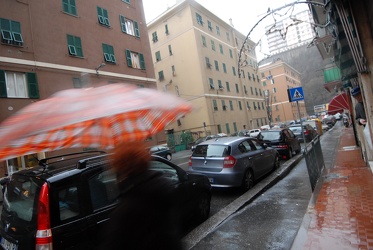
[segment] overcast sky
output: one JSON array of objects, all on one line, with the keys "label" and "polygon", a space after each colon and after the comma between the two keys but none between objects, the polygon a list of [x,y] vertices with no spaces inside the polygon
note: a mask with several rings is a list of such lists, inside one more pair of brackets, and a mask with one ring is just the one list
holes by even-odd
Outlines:
[{"label": "overcast sky", "polygon": [[[232,18],[233,24],[236,29],[244,35],[247,35],[253,27],[267,12],[268,8],[275,9],[296,1],[294,0],[230,0],[228,5],[226,1],[208,0],[195,0],[224,21],[228,23],[230,18]],[[162,0],[158,1],[154,0],[143,0],[146,22],[148,23],[167,10],[167,8],[171,7],[176,4],[176,0]],[[265,26],[274,23],[274,20],[270,15],[256,28],[250,37],[256,42],[258,42],[260,38],[264,36],[265,32]],[[296,4],[297,9],[307,9],[307,4]],[[282,19],[279,15],[275,15],[278,20]],[[283,9],[283,13],[288,9]]]}]

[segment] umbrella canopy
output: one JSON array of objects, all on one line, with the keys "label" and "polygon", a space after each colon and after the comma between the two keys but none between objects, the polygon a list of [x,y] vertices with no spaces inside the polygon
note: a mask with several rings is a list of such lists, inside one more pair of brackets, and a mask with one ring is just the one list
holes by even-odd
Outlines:
[{"label": "umbrella canopy", "polygon": [[139,88],[133,85],[125,84],[110,84],[101,87],[82,89],[71,89],[58,92],[46,99],[30,104],[0,124],[0,159],[7,159],[22,155],[66,148],[72,148],[91,147],[105,149],[110,149],[121,142],[128,141],[143,140],[154,134],[163,130],[166,125],[190,112],[193,107],[182,99],[172,95],[146,88]]},{"label": "umbrella canopy", "polygon": [[329,115],[333,115],[339,113],[343,113],[345,109],[346,110],[352,111],[350,109],[349,100],[346,93],[344,92],[334,97],[330,102],[328,106],[328,113]]}]

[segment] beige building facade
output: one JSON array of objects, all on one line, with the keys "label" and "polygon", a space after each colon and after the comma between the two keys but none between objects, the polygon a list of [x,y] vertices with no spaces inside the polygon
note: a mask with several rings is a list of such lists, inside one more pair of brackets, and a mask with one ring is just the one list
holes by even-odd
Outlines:
[{"label": "beige building facade", "polygon": [[[301,87],[301,74],[289,65],[281,60],[276,60],[278,61],[259,66],[259,70],[261,75],[261,83],[266,95],[266,102],[271,111],[271,124],[288,123],[291,121],[296,121],[308,117],[306,110],[304,101],[293,102],[289,102],[288,91],[286,90],[293,88]],[[299,106],[299,112],[297,111]]]},{"label": "beige building facade", "polygon": [[169,125],[167,129],[171,129],[175,132],[188,131],[192,132],[194,138],[210,134],[224,133],[229,135],[244,129],[257,128],[268,123],[267,113],[266,115],[264,94],[257,70],[257,61],[254,49],[254,44],[251,40],[247,44],[249,66],[238,73],[238,55],[243,43],[245,36],[239,33],[232,25],[227,23],[193,0],[185,0],[178,3],[148,24],[149,37],[158,89],[174,94],[190,102],[194,108],[192,113]]}]

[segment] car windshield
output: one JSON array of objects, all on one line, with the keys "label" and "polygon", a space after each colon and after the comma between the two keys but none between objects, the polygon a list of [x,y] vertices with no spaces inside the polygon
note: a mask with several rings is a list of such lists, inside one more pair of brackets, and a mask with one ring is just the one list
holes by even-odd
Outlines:
[{"label": "car windshield", "polygon": [[270,140],[268,141],[275,140],[279,140],[281,138],[281,134],[280,131],[265,131],[267,132],[262,132],[261,135],[263,136],[263,140]]},{"label": "car windshield", "polygon": [[[301,127],[299,126],[295,127],[290,127],[289,129],[293,131],[297,131],[301,130]],[[304,128],[305,130],[305,127]]]},{"label": "car windshield", "polygon": [[35,182],[35,179],[25,176],[13,175],[11,180],[8,185],[4,195],[3,207],[9,214],[14,216],[19,219],[30,222],[32,219],[33,214],[37,214],[36,210],[37,208],[36,204],[41,185]]},{"label": "car windshield", "polygon": [[192,156],[199,157],[224,157],[229,155],[230,153],[230,147],[226,145],[199,145],[193,152]]}]

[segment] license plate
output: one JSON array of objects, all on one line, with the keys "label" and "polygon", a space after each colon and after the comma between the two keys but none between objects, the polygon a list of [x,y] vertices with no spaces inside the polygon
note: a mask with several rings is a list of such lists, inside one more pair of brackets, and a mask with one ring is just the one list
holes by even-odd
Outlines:
[{"label": "license plate", "polygon": [[214,179],[213,178],[209,178],[209,182],[212,183],[214,183]]},{"label": "license plate", "polygon": [[15,244],[11,242],[10,242],[4,238],[1,238],[1,240],[0,245],[6,250],[17,250],[18,248],[19,247]]}]

